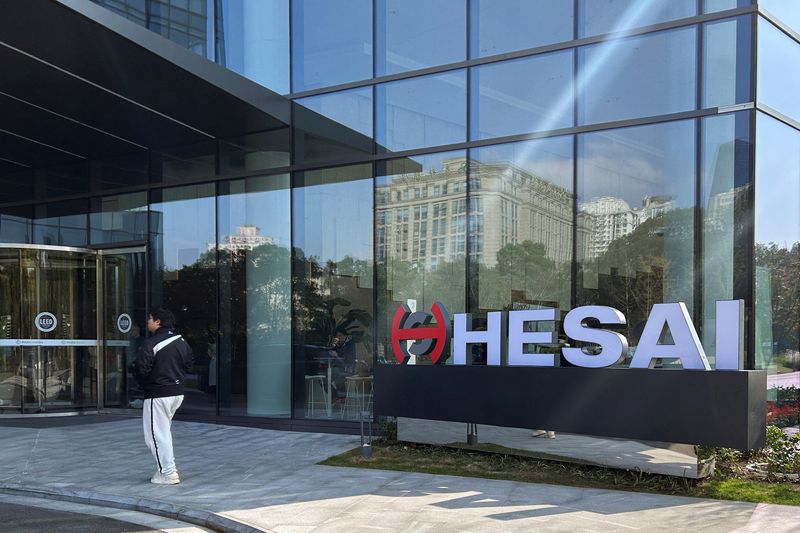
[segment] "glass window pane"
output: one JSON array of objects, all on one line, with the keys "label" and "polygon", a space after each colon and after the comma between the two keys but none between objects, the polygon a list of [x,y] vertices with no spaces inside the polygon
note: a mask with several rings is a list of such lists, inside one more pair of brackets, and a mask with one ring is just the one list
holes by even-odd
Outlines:
[{"label": "glass window pane", "polygon": [[92,244],[110,243],[142,240],[147,239],[148,202],[146,192],[135,193],[95,198],[91,199],[90,228],[90,238]]},{"label": "glass window pane", "polygon": [[5,207],[0,210],[0,242],[9,243],[32,243],[32,229],[33,207]]},{"label": "glass window pane", "polygon": [[795,31],[800,33],[800,5],[794,0],[758,0],[759,7],[765,9]]},{"label": "glass window pane", "polygon": [[182,410],[190,413],[216,414],[216,395],[218,380],[216,254],[215,247],[216,237],[215,184],[205,184],[156,190],[151,193],[150,228],[151,258],[151,305],[163,305],[174,313],[178,330],[194,350],[194,371],[186,376],[186,394]]},{"label": "glass window pane", "polygon": [[695,121],[689,120],[584,134],[578,137],[578,224],[588,229],[586,234],[579,232],[577,298],[578,305],[595,304],[613,306],[627,317],[625,333],[632,347],[636,346],[652,304],[667,302],[684,302],[693,315],[693,286],[695,179]]},{"label": "glass window pane", "polygon": [[464,70],[377,85],[376,122],[376,140],[380,151],[386,152],[397,151],[462,142],[466,141],[466,74]]},{"label": "glass window pane", "polygon": [[470,307],[473,313],[483,314],[488,311],[535,309],[543,307],[558,308],[567,313],[571,304],[571,269],[573,254],[573,138],[569,136],[492,146],[470,150],[470,267],[473,296],[477,285],[477,298]]},{"label": "glass window pane", "polygon": [[800,87],[800,45],[770,23],[764,19],[759,17],[758,24],[758,79],[757,97],[760,102],[796,120],[800,120],[800,101],[797,97],[796,87]]},{"label": "glass window pane", "polygon": [[597,44],[579,49],[579,75],[578,116],[579,124],[586,124],[694,110],[696,99],[696,28],[685,28]]},{"label": "glass window pane", "polygon": [[573,52],[569,50],[475,67],[471,72],[472,139],[481,139],[569,127],[573,125]]},{"label": "glass window pane", "polygon": [[207,2],[202,2],[193,6],[190,12],[190,6],[176,6],[169,0],[147,0],[146,20],[148,29],[163,36],[180,45],[204,57],[210,57],[207,35]]},{"label": "glass window pane", "polygon": [[295,102],[328,118],[366,136],[372,137],[372,88],[359,88],[355,89],[298,99]]},{"label": "glass window pane", "polygon": [[71,246],[86,246],[88,238],[87,221],[88,203],[86,199],[65,201],[57,203],[36,205],[34,209],[33,234],[33,243],[40,244]]},{"label": "glass window pane", "polygon": [[217,62],[226,67],[280,94],[289,93],[289,0],[217,0]]},{"label": "glass window pane", "polygon": [[104,7],[132,21],[141,26],[146,27],[146,13],[145,2],[148,0],[91,0],[91,1]]},{"label": "glass window pane", "polygon": [[293,194],[294,264],[295,384],[295,418],[357,420],[361,410],[371,410],[373,351],[373,223],[373,183],[371,165],[357,165],[294,174]]},{"label": "glass window pane", "polygon": [[[761,369],[768,369],[770,373],[800,371],[798,359],[800,344],[798,328],[800,321],[800,214],[800,132],[759,112],[757,117],[755,202],[755,367]],[[782,385],[800,387],[799,373],[784,381]],[[768,388],[776,385],[768,376]]]},{"label": "glass window pane", "polygon": [[376,76],[420,69],[460,61],[466,60],[466,0],[438,0],[434,2],[427,0],[377,0],[376,7]]},{"label": "glass window pane", "polygon": [[337,160],[373,154],[373,108],[372,87],[367,87],[304,98],[295,100],[294,113],[295,137],[295,162],[300,163]]},{"label": "glass window pane", "polygon": [[697,14],[697,0],[578,0],[578,37],[584,37],[615,32],[693,16]]},{"label": "glass window pane", "polygon": [[471,20],[470,53],[472,58],[488,56],[571,40],[573,36],[573,2],[555,1],[549,0],[471,0]]},{"label": "glass window pane", "polygon": [[372,77],[372,0],[292,0],[292,85],[295,92],[319,88]]},{"label": "glass window pane", "polygon": [[704,24],[703,102],[702,107],[713,107],[737,104],[751,101],[750,85],[751,81],[752,19],[749,15],[719,22]]},{"label": "glass window pane", "polygon": [[231,415],[290,417],[291,407],[291,230],[289,174],[283,174],[221,183],[218,200],[219,223],[218,254],[219,259],[220,303],[219,395],[221,413]]},{"label": "glass window pane", "polygon": [[701,166],[702,252],[702,281],[703,297],[702,343],[713,368],[716,351],[716,319],[715,302],[719,300],[744,299],[749,302],[748,258],[751,254],[748,249],[747,240],[751,210],[749,199],[751,194],[750,173],[751,164],[750,113],[744,112],[705,117],[702,122]]},{"label": "glass window pane", "polygon": [[751,0],[704,0],[704,13],[710,13],[730,9],[734,9],[738,7],[742,7],[751,5]]},{"label": "glass window pane", "polygon": [[[412,310],[429,312],[435,300],[441,301],[451,314],[465,311],[465,266],[467,231],[467,204],[466,187],[467,161],[465,151],[454,151],[386,161],[377,164],[375,217],[377,289],[378,298],[377,355],[379,363],[396,362],[390,343],[390,329],[393,316],[401,304],[409,305]],[[430,359],[420,355],[416,360],[417,364],[430,363]]]}]

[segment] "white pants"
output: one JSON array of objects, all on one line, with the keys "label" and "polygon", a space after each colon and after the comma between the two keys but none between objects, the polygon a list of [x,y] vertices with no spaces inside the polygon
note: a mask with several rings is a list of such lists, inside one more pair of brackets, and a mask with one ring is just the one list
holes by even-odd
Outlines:
[{"label": "white pants", "polygon": [[159,471],[164,474],[170,474],[176,472],[172,441],[171,428],[172,418],[184,399],[183,395],[150,399],[145,399],[143,405],[143,426],[145,441],[156,460]]}]

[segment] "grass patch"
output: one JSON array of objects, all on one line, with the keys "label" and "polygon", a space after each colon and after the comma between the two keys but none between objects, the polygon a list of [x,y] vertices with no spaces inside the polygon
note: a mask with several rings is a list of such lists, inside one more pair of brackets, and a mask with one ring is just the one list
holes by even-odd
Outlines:
[{"label": "grass patch", "polygon": [[506,454],[419,444],[377,441],[373,445],[372,459],[362,459],[359,448],[324,460],[320,464],[332,466],[353,467],[450,475],[593,488],[621,490],[739,501],[772,503],[788,505],[800,505],[800,484],[788,483],[772,483],[741,479],[709,478],[699,481],[690,479],[549,460]]}]

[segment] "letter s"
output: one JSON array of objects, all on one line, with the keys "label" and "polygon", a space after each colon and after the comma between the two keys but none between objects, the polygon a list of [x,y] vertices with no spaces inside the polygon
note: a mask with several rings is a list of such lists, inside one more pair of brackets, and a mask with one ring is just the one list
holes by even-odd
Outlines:
[{"label": "letter s", "polygon": [[626,324],[626,320],[623,314],[616,309],[606,306],[582,306],[574,309],[567,314],[564,320],[564,329],[567,336],[577,341],[594,343],[602,346],[599,354],[593,355],[585,353],[582,348],[562,348],[562,353],[569,362],[577,366],[591,368],[600,368],[610,366],[619,362],[627,356],[628,348],[627,339],[621,334],[611,331],[586,327],[583,323],[588,318],[595,318],[602,324]]}]

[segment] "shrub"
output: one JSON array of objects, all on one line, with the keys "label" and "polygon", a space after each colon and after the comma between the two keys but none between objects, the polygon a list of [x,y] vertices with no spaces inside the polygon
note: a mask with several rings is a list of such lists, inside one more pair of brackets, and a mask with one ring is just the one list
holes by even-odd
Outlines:
[{"label": "shrub", "polygon": [[774,425],[767,426],[766,445],[760,449],[745,451],[729,448],[700,448],[698,456],[715,456],[717,475],[723,477],[749,477],[753,471],[763,471],[765,467],[767,473],[774,474],[800,474],[800,433],[791,436],[786,434],[782,429]]},{"label": "shrub", "polygon": [[800,434],[789,436],[781,428],[774,426],[767,426],[766,446],[762,450],[761,457],[767,465],[767,470],[771,473],[800,473]]}]

